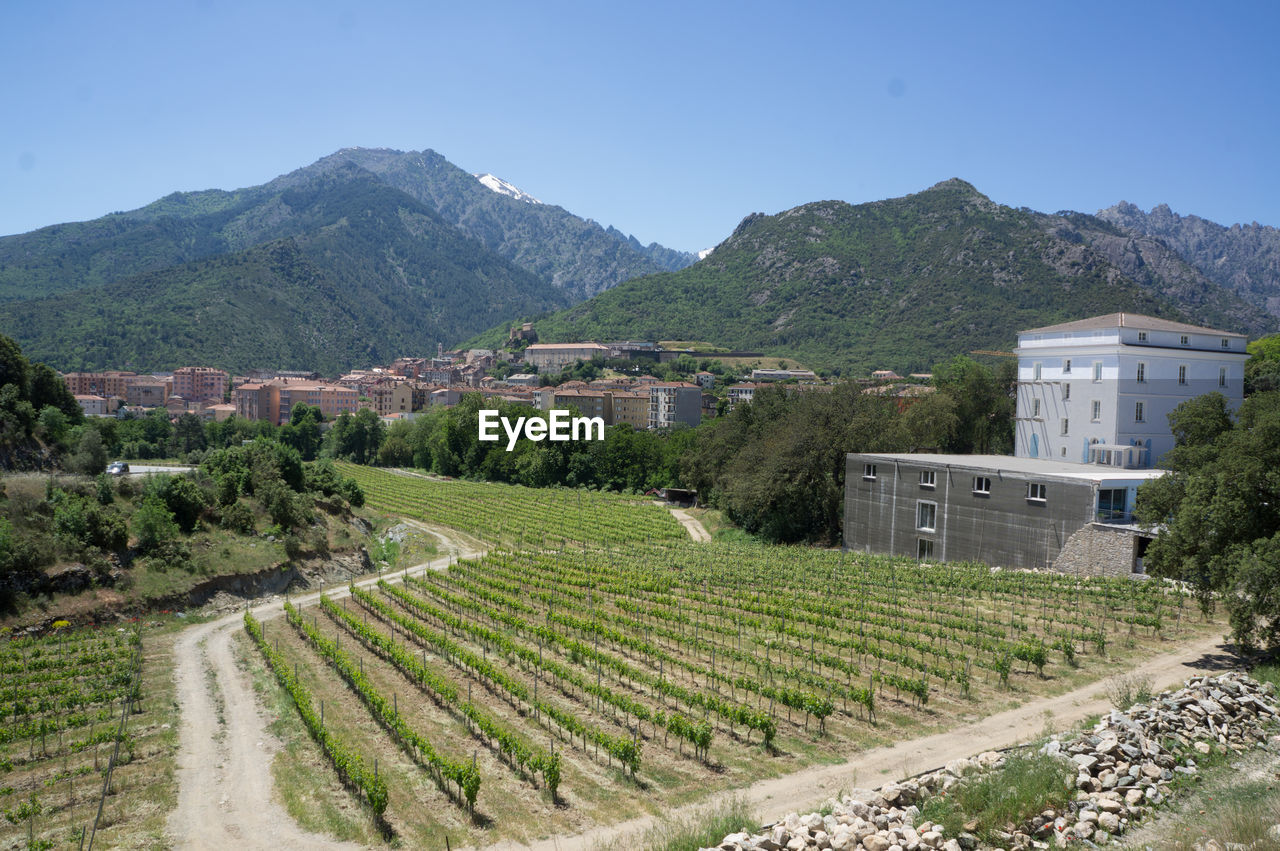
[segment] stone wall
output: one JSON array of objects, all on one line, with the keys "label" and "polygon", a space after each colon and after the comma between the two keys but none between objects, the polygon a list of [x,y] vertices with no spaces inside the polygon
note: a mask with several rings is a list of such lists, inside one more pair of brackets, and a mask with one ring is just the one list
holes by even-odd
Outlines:
[{"label": "stone wall", "polygon": [[1140,535],[1132,529],[1090,522],[1071,535],[1053,562],[1052,567],[1055,571],[1082,576],[1128,577],[1142,575],[1133,573],[1134,561]]}]

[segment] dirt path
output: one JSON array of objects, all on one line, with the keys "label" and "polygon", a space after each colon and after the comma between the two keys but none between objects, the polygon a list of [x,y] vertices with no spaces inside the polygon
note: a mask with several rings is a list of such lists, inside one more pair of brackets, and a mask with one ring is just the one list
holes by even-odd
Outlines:
[{"label": "dirt path", "polygon": [[[274,798],[270,765],[279,745],[266,730],[267,720],[260,708],[247,673],[236,666],[230,639],[243,622],[242,610],[185,630],[175,643],[175,697],[180,707],[177,805],[168,822],[168,830],[176,848],[203,849],[251,848],[292,849],[353,849],[361,847],[302,831]],[[455,558],[470,558],[480,554],[471,541],[432,529],[451,554],[410,568],[409,573],[443,569]],[[279,597],[255,605],[252,612],[261,620],[271,620],[282,613]],[[315,602],[320,592],[292,598],[299,603]],[[344,584],[327,590],[331,598],[347,594]],[[362,588],[377,583],[376,575],[356,583]]]},{"label": "dirt path", "polygon": [[[1056,730],[1067,728],[1088,717],[1109,711],[1113,707],[1102,693],[1101,681],[1058,696],[1032,700],[1024,705],[945,732],[870,750],[842,764],[809,768],[787,776],[761,781],[744,789],[722,792],[677,812],[694,812],[736,797],[744,799],[761,825],[778,820],[790,812],[814,812],[826,798],[854,788],[871,788],[943,766],[949,761],[1035,739],[1047,726]],[[1134,669],[1150,677],[1156,690],[1173,685],[1198,672],[1230,668],[1232,658],[1220,638],[1203,638],[1149,659]],[[622,848],[640,847],[639,837],[656,822],[658,817],[648,816],[566,837],[553,837],[528,846],[507,841],[493,845],[490,849],[544,851],[587,851],[613,843]]]},{"label": "dirt path", "polygon": [[700,522],[682,509],[670,508],[672,514],[685,528],[695,542],[709,542],[713,539],[710,534]]}]

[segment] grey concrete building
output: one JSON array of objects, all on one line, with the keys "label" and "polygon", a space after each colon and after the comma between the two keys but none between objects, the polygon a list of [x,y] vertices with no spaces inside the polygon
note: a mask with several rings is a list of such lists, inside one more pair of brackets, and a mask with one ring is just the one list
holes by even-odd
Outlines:
[{"label": "grey concrete building", "polygon": [[1130,575],[1142,573],[1142,556],[1149,536],[1133,524],[1132,511],[1138,485],[1163,474],[1162,470],[1136,469],[1007,456],[851,453],[847,456],[844,519],[845,547],[850,550],[906,556],[925,561],[977,561],[1010,568],[1053,568],[1084,574]]}]

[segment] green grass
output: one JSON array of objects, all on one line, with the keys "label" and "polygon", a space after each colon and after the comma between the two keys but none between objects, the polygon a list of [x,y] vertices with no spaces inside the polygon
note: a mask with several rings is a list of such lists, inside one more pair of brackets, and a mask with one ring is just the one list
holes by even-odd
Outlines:
[{"label": "green grass", "polygon": [[949,793],[931,798],[922,805],[920,819],[944,825],[947,835],[954,836],[969,822],[977,822],[975,833],[986,841],[994,841],[996,832],[1026,821],[1045,808],[1060,808],[1074,797],[1073,777],[1075,773],[1070,763],[1057,757],[1031,752],[1010,754],[1002,768],[974,774],[962,779]]}]

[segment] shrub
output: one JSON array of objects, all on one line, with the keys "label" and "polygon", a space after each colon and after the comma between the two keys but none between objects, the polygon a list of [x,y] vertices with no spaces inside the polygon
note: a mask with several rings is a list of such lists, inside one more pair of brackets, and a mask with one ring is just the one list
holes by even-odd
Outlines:
[{"label": "shrub", "polygon": [[243,534],[252,534],[255,529],[255,518],[253,512],[243,502],[236,501],[223,508],[220,524],[222,528]]},{"label": "shrub", "polygon": [[138,547],[144,552],[152,552],[158,550],[161,546],[177,537],[179,528],[172,514],[165,504],[156,494],[147,495],[133,517],[133,532],[138,541]]},{"label": "shrub", "polygon": [[959,834],[966,822],[977,822],[976,834],[988,841],[996,841],[995,832],[1007,829],[1008,824],[1020,824],[1048,807],[1060,808],[1074,797],[1074,765],[1066,760],[1055,756],[1028,751],[1009,755],[1002,767],[965,776],[946,796],[936,796],[927,800],[921,808],[921,819],[928,819],[945,826],[947,836]]},{"label": "shrub", "polygon": [[189,533],[194,530],[207,503],[205,495],[198,485],[186,476],[175,476],[167,479],[159,489],[159,495],[183,532]]},{"label": "shrub", "polygon": [[1154,695],[1152,680],[1148,675],[1135,672],[1114,677],[1107,681],[1106,688],[1107,697],[1116,709],[1125,710],[1138,703],[1148,703]]}]

